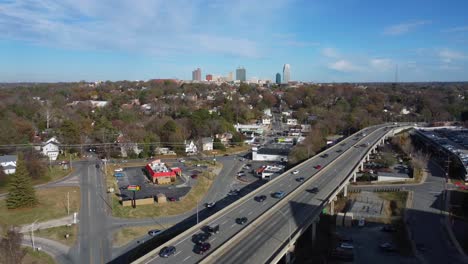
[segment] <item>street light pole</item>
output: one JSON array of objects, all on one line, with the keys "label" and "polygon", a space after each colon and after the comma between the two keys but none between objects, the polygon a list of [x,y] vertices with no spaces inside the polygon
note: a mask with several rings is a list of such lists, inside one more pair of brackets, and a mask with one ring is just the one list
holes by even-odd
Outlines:
[{"label": "street light pole", "polygon": [[34,232],[34,227],[35,223],[39,220],[37,218],[36,221],[33,222],[31,226],[31,235],[32,243],[33,251],[37,250],[36,249],[35,247]]}]

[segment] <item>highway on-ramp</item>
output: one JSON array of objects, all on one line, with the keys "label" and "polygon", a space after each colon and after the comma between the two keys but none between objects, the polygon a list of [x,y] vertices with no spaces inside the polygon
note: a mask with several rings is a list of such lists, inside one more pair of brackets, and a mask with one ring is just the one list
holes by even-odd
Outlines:
[{"label": "highway on-ramp", "polygon": [[[227,207],[207,220],[209,226],[220,225],[220,232],[210,237],[211,248],[206,254],[214,253],[215,258],[209,257],[206,262],[225,263],[237,263],[241,262],[256,263],[264,263],[289,237],[289,228],[293,231],[305,221],[308,215],[319,213],[313,210],[321,210],[320,204],[324,202],[331,192],[337,188],[361,160],[372,145],[388,132],[388,128],[383,125],[368,128],[346,139],[333,147],[286,172],[281,176],[244,197],[238,202]],[[136,262],[140,263],[195,263],[200,261],[206,256],[193,253],[195,244],[192,240],[192,236],[203,231],[200,229],[185,232],[165,244],[175,246],[177,250],[175,254],[167,258],[162,258],[154,251]],[[254,228],[253,232],[249,232],[241,237],[234,237],[251,222],[265,213],[281,199],[272,198],[271,194],[277,191],[284,191],[287,196],[282,199],[288,199],[288,203]],[[248,222],[244,225],[238,225],[235,220],[239,217],[248,217]],[[267,199],[263,202],[257,202],[252,197],[256,195],[266,195]],[[217,251],[215,250],[231,239],[228,250]],[[293,194],[291,198],[288,194],[300,187],[306,191]],[[312,187],[319,187],[319,192],[315,194],[309,191]],[[297,177],[305,177],[304,183],[297,181]],[[295,170],[299,170],[299,174],[291,174]],[[317,169],[317,165],[321,165],[323,168]],[[325,152],[329,157],[322,157]],[[269,253],[262,256],[262,252]]]}]

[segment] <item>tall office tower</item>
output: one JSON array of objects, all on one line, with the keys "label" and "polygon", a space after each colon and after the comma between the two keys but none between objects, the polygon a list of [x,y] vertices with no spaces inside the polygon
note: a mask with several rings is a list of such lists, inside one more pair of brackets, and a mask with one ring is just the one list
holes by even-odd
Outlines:
[{"label": "tall office tower", "polygon": [[233,72],[229,72],[227,77],[227,81],[230,82],[234,80],[233,77]]},{"label": "tall office tower", "polygon": [[192,71],[192,80],[195,81],[201,81],[201,69],[199,68],[195,69],[197,70]]},{"label": "tall office tower", "polygon": [[279,84],[277,85],[281,84],[281,75],[282,74],[278,73],[276,75],[276,84]]},{"label": "tall office tower", "polygon": [[238,80],[242,82],[245,82],[246,80],[246,69],[242,67],[240,67],[236,69],[236,80]]},{"label": "tall office tower", "polygon": [[283,71],[283,83],[288,83],[290,80],[290,65],[288,64],[284,64]]}]

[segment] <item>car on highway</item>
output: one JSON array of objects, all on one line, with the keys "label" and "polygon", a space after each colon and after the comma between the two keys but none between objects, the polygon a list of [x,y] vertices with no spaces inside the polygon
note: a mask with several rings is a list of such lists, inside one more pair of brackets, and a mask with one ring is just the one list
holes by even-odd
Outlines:
[{"label": "car on highway", "polygon": [[275,191],[272,195],[272,197],[277,198],[279,199],[284,197],[285,196],[285,192],[283,191],[277,191],[276,193]]},{"label": "car on highway", "polygon": [[299,177],[295,179],[297,180],[295,181],[299,182],[303,182],[304,181],[304,177]]},{"label": "car on highway", "polygon": [[206,251],[208,251],[211,247],[210,243],[198,243],[200,244],[196,244],[194,248],[194,252],[197,254],[203,255]]},{"label": "car on highway", "polygon": [[199,233],[192,236],[192,242],[197,243],[195,244],[203,243],[211,237],[211,233],[203,232],[204,233]]},{"label": "car on highway", "polygon": [[150,230],[148,233],[148,235],[153,236],[160,235],[158,234],[162,233],[162,230],[154,229],[155,230]]},{"label": "car on highway", "polygon": [[319,170],[323,167],[320,165],[320,164],[313,167],[318,170]]},{"label": "car on highway", "polygon": [[345,146],[347,144],[344,142],[339,145],[341,146]]},{"label": "car on highway", "polygon": [[235,220],[237,224],[241,225],[245,225],[243,224],[247,223],[248,220],[247,217],[238,217],[240,218],[236,218],[236,220]]},{"label": "car on highway", "polygon": [[208,202],[210,203],[206,203],[205,206],[207,208],[211,208],[215,206],[217,204],[214,202]]},{"label": "car on highway", "polygon": [[215,234],[219,233],[219,225],[215,225],[217,226],[206,226],[204,227],[204,231],[211,234]]},{"label": "car on highway", "polygon": [[299,173],[299,170],[296,170],[292,171],[292,174],[295,175]]},{"label": "car on highway", "polygon": [[313,187],[313,188],[306,190],[309,192],[314,194],[318,193],[319,189],[317,187]]},{"label": "car on highway", "polygon": [[326,152],[325,154],[323,154],[319,157],[323,158],[327,158],[329,156]]},{"label": "car on highway", "polygon": [[267,198],[267,196],[265,195],[258,195],[260,196],[256,196],[255,195],[254,200],[258,202],[262,202],[266,200]]},{"label": "car on highway", "polygon": [[164,258],[168,258],[170,256],[175,254],[176,250],[177,249],[173,246],[168,246],[164,247],[160,250],[159,255],[160,257]]},{"label": "car on highway", "polygon": [[339,149],[335,151],[338,153],[342,152],[342,149]]}]

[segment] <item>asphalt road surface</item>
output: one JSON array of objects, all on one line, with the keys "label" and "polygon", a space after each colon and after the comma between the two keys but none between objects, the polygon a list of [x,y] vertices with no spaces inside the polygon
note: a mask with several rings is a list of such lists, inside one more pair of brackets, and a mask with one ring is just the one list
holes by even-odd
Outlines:
[{"label": "asphalt road surface", "polygon": [[[293,197],[288,197],[289,203],[271,217],[264,221],[245,237],[237,238],[232,247],[225,251],[213,262],[220,263],[263,263],[288,239],[289,229],[293,231],[305,220],[307,215],[319,213],[321,203],[344,179],[358,162],[362,159],[364,154],[369,147],[353,147],[355,144],[370,142],[370,146],[388,131],[381,129],[374,133],[375,127],[366,129],[367,136],[363,139],[355,140],[355,136],[344,140],[345,145],[339,145],[326,151],[330,155],[326,158],[315,157],[295,167],[300,172],[296,175],[286,175],[271,184],[261,194],[268,195],[266,201],[260,203],[252,199],[244,201],[228,211],[218,215],[209,225],[220,225],[220,233],[212,236],[209,240],[211,247],[210,253],[232,237],[246,226],[235,223],[235,219],[239,217],[248,217],[247,225],[277,203],[279,199],[271,197],[271,193],[278,191],[284,191],[286,195],[302,184],[307,184],[310,188],[319,186],[320,192],[316,194],[307,191],[299,193]],[[193,253],[195,243],[191,241],[192,235],[202,232],[199,230],[179,239],[173,244],[177,249],[176,254],[166,259],[161,258],[157,255],[143,263],[194,263],[202,260],[204,256]],[[314,168],[317,165],[325,166],[337,158],[340,157],[340,161],[336,163],[332,167],[321,168],[324,172],[310,181],[306,181],[320,171]],[[301,183],[296,181],[296,177],[304,177],[306,182]],[[262,256],[262,252],[268,253]]]}]

